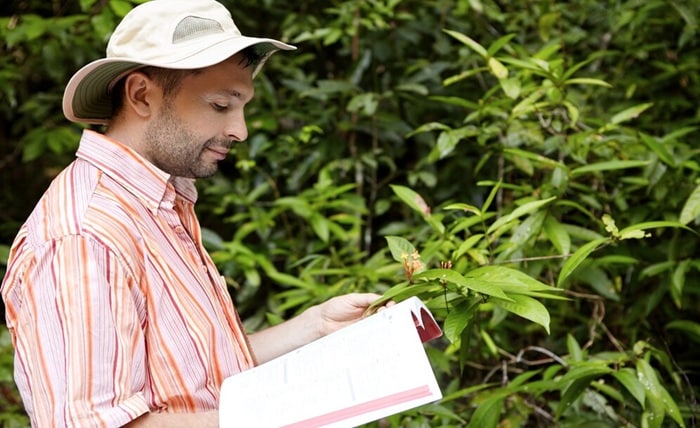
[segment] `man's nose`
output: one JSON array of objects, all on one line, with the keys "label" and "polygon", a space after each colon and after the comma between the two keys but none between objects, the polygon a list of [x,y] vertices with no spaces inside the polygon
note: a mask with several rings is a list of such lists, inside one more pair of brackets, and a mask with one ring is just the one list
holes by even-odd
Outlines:
[{"label": "man's nose", "polygon": [[244,112],[239,112],[241,113],[237,113],[230,119],[226,129],[226,135],[235,141],[245,141],[248,136],[248,132]]}]

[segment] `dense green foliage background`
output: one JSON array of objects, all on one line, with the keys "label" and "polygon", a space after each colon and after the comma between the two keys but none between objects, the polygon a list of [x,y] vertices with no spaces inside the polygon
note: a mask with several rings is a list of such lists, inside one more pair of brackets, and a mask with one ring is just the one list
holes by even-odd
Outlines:
[{"label": "dense green foliage background", "polygon": [[[700,157],[697,141],[700,122],[700,43],[697,38],[700,3],[694,0],[516,1],[466,0],[347,0],[291,2],[241,0],[225,1],[244,34],[278,37],[299,46],[299,51],[274,55],[257,80],[257,98],[248,111],[250,141],[234,148],[217,177],[201,181],[199,211],[213,257],[230,282],[232,294],[250,330],[274,323],[328,297],[354,290],[379,292],[397,300],[417,294],[429,305],[445,330],[444,338],[426,346],[446,398],[438,403],[383,420],[380,426],[571,426],[620,427],[698,426],[700,314]],[[102,56],[111,29],[137,1],[119,0],[44,1],[24,0],[0,4],[0,276],[14,235],[53,176],[72,159],[81,129],[63,118],[60,107],[63,87],[72,73],[88,61]],[[27,425],[11,378],[11,343],[4,327],[0,335],[0,427]]]}]

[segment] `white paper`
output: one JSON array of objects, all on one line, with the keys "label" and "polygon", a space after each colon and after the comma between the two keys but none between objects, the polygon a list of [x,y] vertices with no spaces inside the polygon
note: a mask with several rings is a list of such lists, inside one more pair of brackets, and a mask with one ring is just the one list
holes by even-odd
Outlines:
[{"label": "white paper", "polygon": [[439,400],[442,396],[422,343],[442,334],[428,310],[418,298],[412,297],[338,331],[269,362],[227,378],[222,385],[219,414],[221,427],[290,427],[352,427],[431,402]]}]

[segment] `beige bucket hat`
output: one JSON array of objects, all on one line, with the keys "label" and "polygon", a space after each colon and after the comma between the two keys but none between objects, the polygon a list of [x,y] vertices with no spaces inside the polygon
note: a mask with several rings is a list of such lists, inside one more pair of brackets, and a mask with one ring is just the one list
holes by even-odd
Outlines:
[{"label": "beige bucket hat", "polygon": [[107,45],[105,58],[96,60],[86,65],[74,74],[67,85],[63,98],[63,112],[70,121],[94,124],[106,124],[112,117],[111,88],[125,74],[143,66],[154,66],[172,69],[197,69],[217,64],[246,48],[256,46],[265,57],[253,72],[257,73],[267,57],[278,50],[292,50],[296,47],[272,39],[243,36],[233,21],[230,12],[221,4],[213,0],[153,0],[137,6],[126,15],[114,31]]}]

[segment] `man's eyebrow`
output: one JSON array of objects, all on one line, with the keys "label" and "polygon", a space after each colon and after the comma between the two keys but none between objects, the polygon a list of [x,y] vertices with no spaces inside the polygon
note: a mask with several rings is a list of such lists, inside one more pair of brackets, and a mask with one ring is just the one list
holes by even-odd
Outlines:
[{"label": "man's eyebrow", "polygon": [[253,98],[254,94],[254,90],[246,91],[242,91],[230,88],[224,88],[217,92],[228,96],[240,99],[244,101],[249,101]]}]

